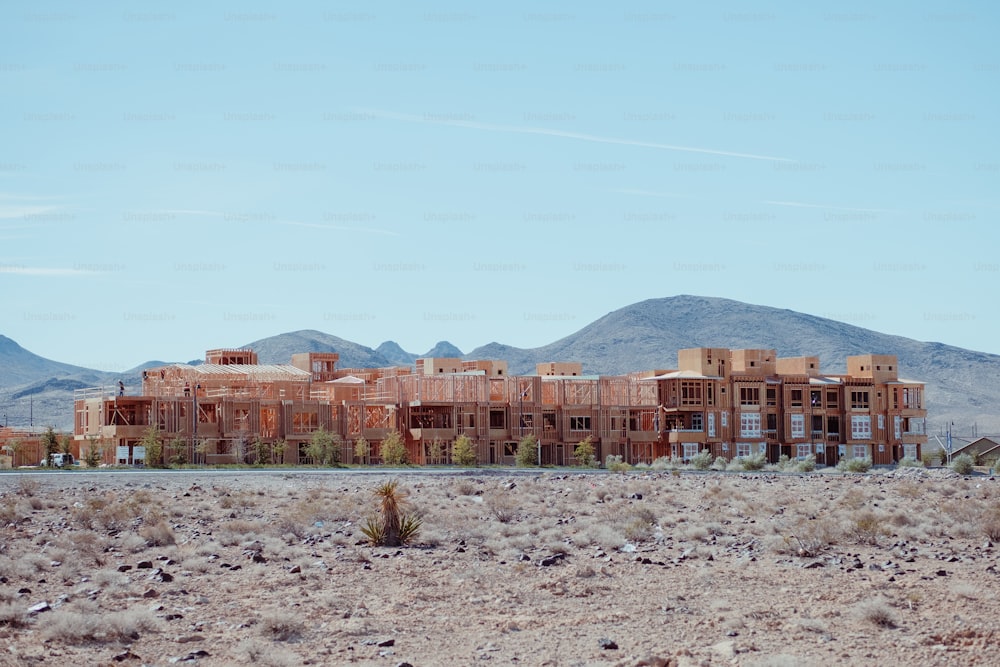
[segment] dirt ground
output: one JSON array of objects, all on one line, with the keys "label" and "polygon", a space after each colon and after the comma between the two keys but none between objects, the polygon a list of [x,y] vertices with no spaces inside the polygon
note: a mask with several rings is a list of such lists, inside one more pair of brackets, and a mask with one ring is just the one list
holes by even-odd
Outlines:
[{"label": "dirt ground", "polygon": [[[996,539],[1000,539],[1000,482],[981,475],[963,478],[949,472],[904,469],[868,475],[608,472],[472,470],[433,474],[282,471],[252,474],[211,471],[133,474],[70,472],[0,475],[0,665],[232,665],[610,665],[958,665],[1000,665],[1000,612]],[[398,480],[422,526],[413,544],[401,548],[369,547],[360,528],[378,506],[372,489],[390,479]]]}]

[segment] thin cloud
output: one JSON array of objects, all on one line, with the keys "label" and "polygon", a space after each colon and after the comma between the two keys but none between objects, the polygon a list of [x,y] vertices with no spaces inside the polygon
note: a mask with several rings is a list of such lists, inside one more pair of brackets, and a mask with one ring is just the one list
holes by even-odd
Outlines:
[{"label": "thin cloud", "polygon": [[641,147],[672,151],[713,155],[776,162],[796,162],[792,159],[779,157],[706,148],[694,147],[609,137],[538,127],[501,125],[472,121],[431,119],[418,116],[375,110],[360,110],[375,116],[392,120],[457,127],[495,132],[549,136],[596,143]]}]

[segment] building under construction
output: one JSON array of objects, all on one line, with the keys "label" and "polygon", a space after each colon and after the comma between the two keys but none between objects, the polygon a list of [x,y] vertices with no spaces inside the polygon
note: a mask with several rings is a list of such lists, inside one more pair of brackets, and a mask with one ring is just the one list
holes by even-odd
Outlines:
[{"label": "building under construction", "polygon": [[[514,464],[518,442],[529,436],[535,439],[542,465],[572,465],[575,445],[589,437],[600,461],[613,454],[632,464],[670,456],[687,460],[704,449],[726,459],[764,453],[769,461],[814,456],[820,465],[835,465],[840,459],[870,457],[875,464],[890,464],[904,457],[918,458],[926,442],[923,382],[900,379],[895,355],[848,356],[846,375],[821,374],[818,357],[777,358],[774,349],[693,348],[679,351],[677,367],[618,376],[586,376],[577,362],[540,363],[532,375],[510,375],[505,361],[425,357],[410,367],[339,369],[337,353],[296,353],[287,365],[260,364],[251,349],[210,349],[202,365],[174,364],[145,370],[140,395],[105,389],[82,390],[76,395],[74,432],[81,458],[93,447],[100,447],[104,463],[124,465],[147,462],[142,439],[154,430],[163,447],[164,461],[216,464],[245,462],[312,463],[306,450],[317,432],[327,432],[340,442],[342,462],[380,463],[380,444],[393,430],[403,436],[411,464],[450,463],[451,442],[463,434],[473,442],[480,465]],[[363,437],[371,446],[364,460],[355,459],[355,442]]]}]

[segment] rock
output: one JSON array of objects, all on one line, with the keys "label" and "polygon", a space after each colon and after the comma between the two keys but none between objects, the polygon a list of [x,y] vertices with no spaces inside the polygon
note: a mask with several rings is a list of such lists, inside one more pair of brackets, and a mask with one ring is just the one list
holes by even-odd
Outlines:
[{"label": "rock", "polygon": [[565,554],[554,554],[540,559],[538,564],[542,567],[546,567],[554,565],[565,558]]},{"label": "rock", "polygon": [[151,588],[146,590],[143,594],[143,598],[155,598],[159,596],[159,593],[155,589]]},{"label": "rock", "polygon": [[730,660],[734,659],[736,655],[735,642],[731,640],[725,640],[715,644],[710,648],[726,660]]},{"label": "rock", "polygon": [[290,568],[289,572],[292,573],[301,573],[301,568],[299,565],[295,565]]},{"label": "rock", "polygon": [[394,639],[388,639],[377,643],[376,646],[381,647],[390,647],[394,646],[395,642]]},{"label": "rock", "polygon": [[825,563],[819,560],[816,560],[802,565],[802,569],[815,569],[825,567]]},{"label": "rock", "polygon": [[125,564],[118,566],[117,571],[120,572],[125,572],[129,571],[134,568],[130,565]]},{"label": "rock", "polygon": [[35,604],[28,608],[28,615],[36,615],[44,612],[51,611],[51,606],[47,601],[43,601]]},{"label": "rock", "polygon": [[941,570],[937,570],[935,574],[939,577],[943,577],[948,575],[948,571],[942,569]]},{"label": "rock", "polygon": [[153,569],[153,564],[150,560],[141,561],[136,565],[137,569]]},{"label": "rock", "polygon": [[204,636],[196,634],[191,635],[185,635],[177,637],[175,641],[178,643],[192,643],[197,642],[204,641]]},{"label": "rock", "polygon": [[112,660],[115,662],[122,662],[128,660],[140,660],[139,656],[127,649],[123,652],[112,656]]},{"label": "rock", "polygon": [[608,638],[600,638],[598,642],[599,647],[604,650],[616,650],[619,648],[618,644],[614,641]]},{"label": "rock", "polygon": [[637,500],[642,500],[643,498],[643,494],[639,493],[634,493],[630,495],[630,499]]}]

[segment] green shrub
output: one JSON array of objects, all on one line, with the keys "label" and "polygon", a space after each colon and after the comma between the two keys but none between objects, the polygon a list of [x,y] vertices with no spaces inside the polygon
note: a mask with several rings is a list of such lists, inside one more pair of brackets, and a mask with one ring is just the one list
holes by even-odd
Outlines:
[{"label": "green shrub", "polygon": [[614,472],[626,472],[631,469],[631,466],[627,463],[623,461],[622,456],[618,455],[607,455],[605,462],[605,468]]},{"label": "green shrub", "polygon": [[859,458],[841,459],[836,466],[837,470],[844,472],[857,473],[865,473],[869,472],[873,464],[872,459],[868,457]]},{"label": "green shrub", "polygon": [[810,455],[798,461],[790,468],[796,472],[811,472],[815,470],[816,466],[816,460],[815,455]]},{"label": "green shrub", "polygon": [[974,460],[969,454],[960,454],[953,459],[951,465],[951,469],[957,473],[964,475],[971,474],[974,470]]},{"label": "green shrub", "polygon": [[371,450],[371,444],[363,437],[358,437],[354,445],[354,455],[360,465],[368,463]]},{"label": "green shrub", "polygon": [[715,459],[711,467],[713,470],[722,471],[726,470],[728,465],[728,461],[722,456],[715,457]]},{"label": "green shrub", "polygon": [[924,461],[911,457],[904,457],[898,461],[898,467],[925,467]]},{"label": "green shrub", "polygon": [[584,440],[577,444],[574,450],[574,457],[580,466],[587,467],[594,467],[595,463],[595,450],[591,436],[587,436]]},{"label": "green shrub", "polygon": [[925,467],[932,467],[936,465],[940,465],[940,463],[943,459],[943,454],[942,450],[932,451],[934,450],[926,449],[921,453],[921,460]]},{"label": "green shrub", "polygon": [[397,431],[391,431],[381,443],[380,452],[383,464],[393,466],[405,465],[408,461],[408,453],[402,435]]},{"label": "green shrub", "polygon": [[533,434],[522,438],[518,445],[516,455],[516,465],[519,467],[531,467],[540,465],[537,455],[537,441]]},{"label": "green shrub", "polygon": [[745,471],[758,471],[763,469],[766,463],[766,457],[764,453],[758,453],[742,457],[738,457],[740,468]]},{"label": "green shrub", "polygon": [[457,437],[452,445],[452,460],[455,465],[466,467],[475,466],[477,461],[476,451],[470,438],[464,434]]},{"label": "green shrub", "polygon": [[322,427],[312,435],[310,442],[306,448],[305,452],[307,456],[311,457],[316,464],[321,465],[333,466],[340,464],[341,454],[341,442],[339,434],[329,432]]},{"label": "green shrub", "polygon": [[713,465],[714,459],[710,451],[706,449],[701,451],[690,459],[690,464],[697,470],[708,470]]}]

